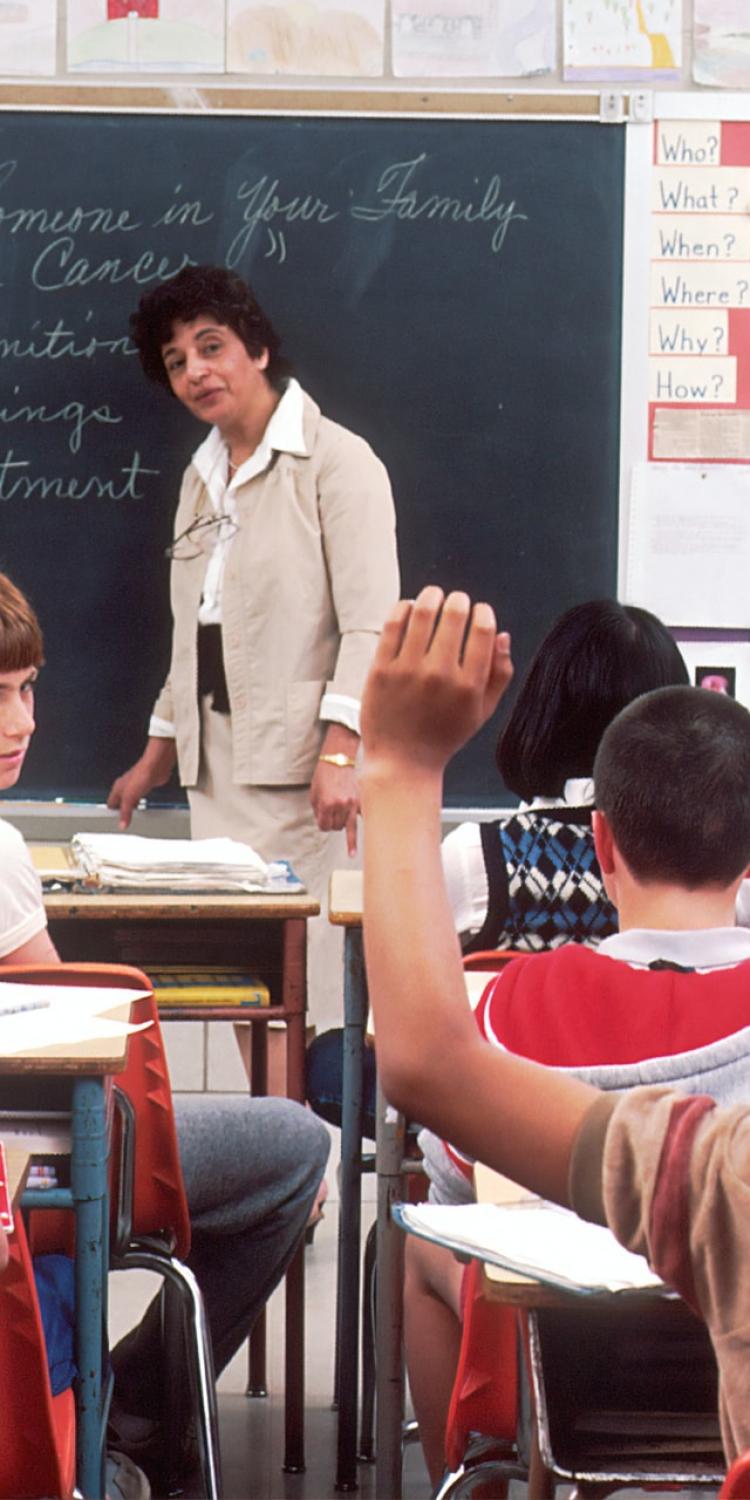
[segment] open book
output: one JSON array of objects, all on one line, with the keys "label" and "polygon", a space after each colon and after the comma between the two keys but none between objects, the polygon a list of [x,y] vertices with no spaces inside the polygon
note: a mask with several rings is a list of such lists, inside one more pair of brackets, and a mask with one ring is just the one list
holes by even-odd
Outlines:
[{"label": "open book", "polygon": [[88,883],[116,890],[188,892],[300,893],[305,889],[285,860],[266,863],[249,845],[227,838],[195,840],[159,839],[127,834],[103,834],[81,833],[72,837],[71,850]]},{"label": "open book", "polygon": [[396,1204],[392,1212],[403,1229],[444,1246],[465,1257],[475,1258],[568,1292],[587,1294],[663,1288],[663,1283],[651,1270],[645,1259],[624,1249],[607,1228],[583,1221],[574,1213],[538,1199],[528,1198],[510,1204],[478,1203],[464,1205]]}]

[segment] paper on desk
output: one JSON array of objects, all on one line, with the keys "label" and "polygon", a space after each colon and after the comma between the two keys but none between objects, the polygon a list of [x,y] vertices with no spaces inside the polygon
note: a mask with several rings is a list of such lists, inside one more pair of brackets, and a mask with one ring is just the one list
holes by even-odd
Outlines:
[{"label": "paper on desk", "polygon": [[[0,1056],[13,1056],[30,1051],[75,1045],[88,1041],[108,1041],[142,1029],[152,1023],[131,1024],[127,1019],[130,1004],[143,996],[144,990],[37,984],[31,985],[0,981],[0,1004],[22,1003],[25,998],[48,999],[50,1003],[46,1008],[0,1015]],[[121,1016],[112,1017],[110,1013],[121,1011]]]},{"label": "paper on desk", "polygon": [[127,834],[95,834],[79,833],[70,842],[76,860],[89,878],[111,888],[122,890],[153,890],[224,891],[239,890],[246,893],[298,893],[304,890],[287,861],[280,859],[266,863],[251,846],[229,838],[193,840],[159,839]]},{"label": "paper on desk", "polygon": [[403,1228],[449,1248],[568,1291],[587,1293],[659,1288],[662,1284],[643,1258],[624,1249],[607,1228],[586,1222],[573,1213],[537,1199],[502,1205],[479,1203],[460,1206],[425,1204],[396,1206],[395,1215]]}]

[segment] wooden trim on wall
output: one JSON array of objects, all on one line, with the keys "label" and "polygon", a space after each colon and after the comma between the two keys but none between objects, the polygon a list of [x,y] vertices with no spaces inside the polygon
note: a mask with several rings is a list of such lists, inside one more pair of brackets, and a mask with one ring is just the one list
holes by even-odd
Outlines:
[{"label": "wooden trim on wall", "polygon": [[138,84],[101,82],[83,83],[78,79],[68,82],[0,84],[0,110],[87,110],[103,112],[159,112],[181,114],[239,113],[258,114],[436,115],[489,116],[502,118],[555,117],[598,121],[600,117],[600,93],[515,91],[505,88],[491,91],[396,89],[287,88],[183,82]]}]

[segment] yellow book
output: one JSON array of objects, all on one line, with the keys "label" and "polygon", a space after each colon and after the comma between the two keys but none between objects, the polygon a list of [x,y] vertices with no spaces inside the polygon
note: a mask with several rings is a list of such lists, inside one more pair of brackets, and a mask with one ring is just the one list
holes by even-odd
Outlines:
[{"label": "yellow book", "polygon": [[159,1005],[206,1005],[269,1006],[271,1002],[270,993],[265,983],[245,971],[236,968],[217,966],[172,965],[168,966],[150,966],[148,973],[154,987],[154,995]]}]

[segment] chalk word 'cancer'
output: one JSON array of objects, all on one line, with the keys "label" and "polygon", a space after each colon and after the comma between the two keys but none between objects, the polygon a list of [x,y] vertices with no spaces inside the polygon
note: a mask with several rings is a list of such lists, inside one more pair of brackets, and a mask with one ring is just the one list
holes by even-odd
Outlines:
[{"label": "chalk word 'cancer'", "polygon": [[175,275],[186,266],[196,264],[189,255],[183,254],[176,264],[171,263],[168,256],[157,257],[152,251],[143,251],[131,264],[119,256],[93,263],[85,257],[76,257],[76,242],[72,236],[64,236],[48,244],[34,262],[31,274],[32,284],[42,291],[56,291],[75,286],[86,286],[94,282],[105,282],[114,285],[127,281],[142,285],[155,280],[164,281]]}]

